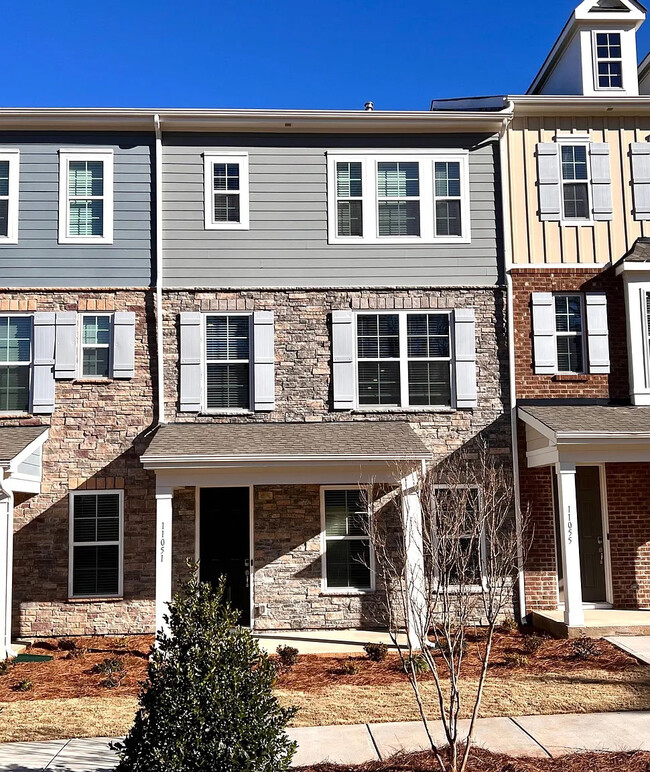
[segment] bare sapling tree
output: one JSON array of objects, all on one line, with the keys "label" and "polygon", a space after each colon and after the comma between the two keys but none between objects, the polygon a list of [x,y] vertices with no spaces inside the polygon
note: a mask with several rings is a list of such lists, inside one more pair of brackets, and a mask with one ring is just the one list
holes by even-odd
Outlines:
[{"label": "bare sapling tree", "polygon": [[[470,451],[458,451],[444,461],[405,476],[399,489],[375,488],[368,492],[372,514],[368,522],[368,535],[373,547],[377,585],[384,590],[384,611],[392,639],[408,676],[429,743],[442,772],[464,772],[468,762],[489,665],[495,631],[508,609],[512,609],[514,585],[524,549],[519,535],[525,531],[521,522],[517,523],[511,470],[506,458],[491,451],[485,443],[477,442]],[[476,647],[481,669],[477,683],[461,682],[461,667],[469,644]],[[430,722],[441,719],[448,750],[446,754],[434,739]],[[435,689],[422,688],[422,673],[430,671]],[[469,716],[469,727],[460,735],[460,717]]]}]

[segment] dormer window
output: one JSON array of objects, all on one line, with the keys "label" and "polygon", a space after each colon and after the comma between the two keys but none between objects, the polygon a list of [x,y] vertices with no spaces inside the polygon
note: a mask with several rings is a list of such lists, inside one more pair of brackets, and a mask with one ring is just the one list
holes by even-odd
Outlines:
[{"label": "dormer window", "polygon": [[595,32],[595,47],[596,83],[598,89],[619,89],[623,88],[622,75],[622,57],[621,34],[617,32]]}]

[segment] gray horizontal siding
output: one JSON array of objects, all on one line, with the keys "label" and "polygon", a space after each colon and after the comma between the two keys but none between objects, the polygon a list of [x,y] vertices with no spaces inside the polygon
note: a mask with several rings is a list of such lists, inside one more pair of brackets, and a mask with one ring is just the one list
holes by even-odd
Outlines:
[{"label": "gray horizontal siding", "polygon": [[[149,286],[152,282],[152,160],[151,136],[108,133],[83,134],[64,132],[45,134],[0,132],[0,147],[20,149],[19,240],[18,245],[0,245],[0,286],[26,287],[31,286]],[[58,245],[59,150],[79,147],[111,148],[114,153],[114,236],[112,245]]]},{"label": "gray horizontal siding", "polygon": [[[492,285],[499,280],[500,249],[497,222],[495,168],[496,141],[484,136],[452,135],[355,136],[289,135],[169,135],[164,136],[163,165],[163,211],[164,279],[166,286],[247,286],[446,285]],[[327,240],[327,183],[326,150],[349,148],[469,148],[472,240],[470,244],[420,245],[328,245]],[[245,149],[249,154],[250,192],[250,231],[217,231],[204,228],[203,151]]]}]

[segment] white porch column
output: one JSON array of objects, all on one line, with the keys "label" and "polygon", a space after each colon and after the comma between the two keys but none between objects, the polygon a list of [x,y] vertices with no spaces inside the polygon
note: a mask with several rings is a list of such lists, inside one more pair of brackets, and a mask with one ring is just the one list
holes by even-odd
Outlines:
[{"label": "white porch column", "polygon": [[415,649],[419,649],[426,632],[423,628],[426,623],[426,593],[424,563],[423,528],[421,505],[419,495],[419,479],[417,473],[412,473],[401,480],[402,492],[402,515],[405,543],[406,563],[405,570],[406,574],[407,612],[406,628],[410,646]]},{"label": "white porch column", "polygon": [[172,509],[173,489],[169,487],[156,487],[156,548],[155,601],[155,625],[156,631],[163,629],[167,632],[169,628],[162,617],[168,612],[168,605],[172,598]]},{"label": "white porch column", "polygon": [[13,573],[13,496],[2,491],[0,502],[0,661],[14,655],[11,645],[12,621],[12,595]]},{"label": "white porch column", "polygon": [[575,464],[568,464],[560,461],[556,466],[560,528],[562,543],[562,555],[564,579],[564,622],[570,626],[584,626],[584,613],[582,605],[582,594],[577,517],[576,488],[576,471]]}]

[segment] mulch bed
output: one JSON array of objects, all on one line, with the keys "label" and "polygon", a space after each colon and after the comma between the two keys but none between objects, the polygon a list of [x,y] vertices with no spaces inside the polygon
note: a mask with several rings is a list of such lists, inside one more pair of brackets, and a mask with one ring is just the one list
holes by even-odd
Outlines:
[{"label": "mulch bed", "polygon": [[[470,756],[467,772],[650,772],[650,752],[608,753],[586,753],[572,754],[551,759],[517,758],[495,754],[479,749],[474,749]],[[439,766],[433,754],[426,752],[398,756],[384,761],[377,761],[355,766],[326,764],[295,768],[296,772],[439,772]]]}]

